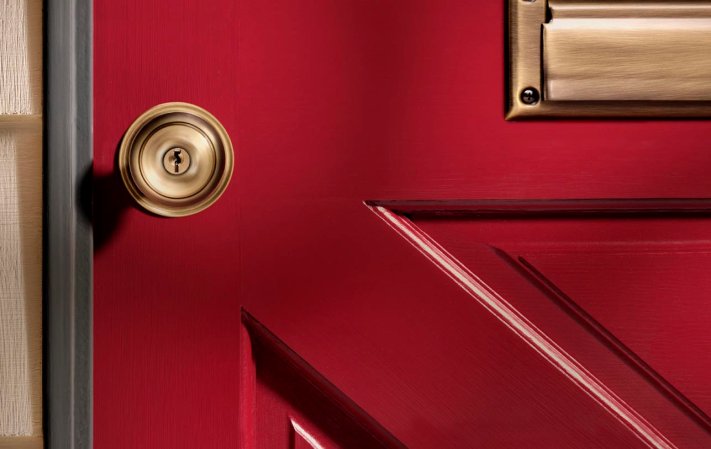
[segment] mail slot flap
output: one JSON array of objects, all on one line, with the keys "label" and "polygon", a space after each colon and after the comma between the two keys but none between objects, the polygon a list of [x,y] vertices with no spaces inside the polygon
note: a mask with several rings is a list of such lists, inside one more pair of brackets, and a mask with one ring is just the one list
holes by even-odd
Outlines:
[{"label": "mail slot flap", "polygon": [[555,18],[543,26],[543,47],[544,99],[554,101],[711,101],[711,18],[581,18],[566,16],[566,18]]}]

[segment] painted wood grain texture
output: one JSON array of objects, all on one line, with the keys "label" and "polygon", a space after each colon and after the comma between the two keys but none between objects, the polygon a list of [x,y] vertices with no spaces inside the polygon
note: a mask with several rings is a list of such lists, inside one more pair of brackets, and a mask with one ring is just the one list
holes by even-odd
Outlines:
[{"label": "painted wood grain texture", "polygon": [[42,4],[40,0],[0,0],[0,448],[42,448],[42,404],[41,327],[42,189],[41,46],[42,39],[41,24]]},{"label": "painted wood grain texture", "polygon": [[[304,390],[285,380],[285,365],[256,363],[256,387],[235,391],[242,373],[238,316],[242,307],[355,405],[409,449],[448,448],[649,449],[649,445],[511,329],[362,205],[365,199],[461,200],[710,198],[709,121],[505,121],[505,9],[500,1],[437,0],[363,1],[223,0],[95,1],[94,93],[95,203],[94,415],[95,445],[102,449],[204,447],[235,447],[256,433],[253,449],[289,448],[287,415],[266,376],[277,377],[289,397],[302,397]],[[525,242],[553,224],[502,218],[495,223],[460,218],[448,224],[441,219],[424,231],[570,355],[681,449],[709,449],[709,434],[596,337],[491,249],[517,238]],[[218,203],[203,213],[180,220],[162,220],[133,208],[115,174],[115,151],[127,127],[144,110],[163,101],[194,102],[215,114],[237,141],[237,175]],[[607,231],[593,218],[590,226],[546,235],[543,243],[590,236],[586,251],[621,235]],[[577,278],[625,288],[615,264]],[[642,321],[629,317],[625,323],[654,353],[656,340],[669,334],[645,332]],[[282,419],[264,435],[261,415],[237,411],[240,401]],[[647,287],[641,305],[676,304],[675,296],[658,294]],[[562,262],[529,259],[557,284],[569,290],[547,266]],[[625,295],[615,290],[598,305],[617,310]],[[634,282],[664,282],[665,274],[647,270]],[[637,241],[644,226],[631,227],[622,235]],[[310,432],[317,426],[295,413],[298,423]],[[329,422],[332,409],[317,408],[317,417]],[[187,282],[175,283],[175,273],[191,273]],[[671,340],[681,352],[690,340]],[[165,32],[169,30],[203,30],[208,22],[209,32]],[[458,233],[441,230],[459,224]],[[662,227],[676,230],[673,219]],[[503,233],[510,221],[519,226]]]},{"label": "painted wood grain texture", "polygon": [[0,0],[0,114],[20,114],[24,115],[39,114],[41,110],[41,86],[42,54],[41,47],[42,37],[41,28],[42,4],[41,0]]}]

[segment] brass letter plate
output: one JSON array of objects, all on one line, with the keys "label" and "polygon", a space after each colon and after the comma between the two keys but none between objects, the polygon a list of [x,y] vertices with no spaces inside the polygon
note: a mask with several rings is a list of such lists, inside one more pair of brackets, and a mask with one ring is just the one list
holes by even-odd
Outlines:
[{"label": "brass letter plate", "polygon": [[508,118],[545,117],[625,116],[630,117],[711,117],[711,1],[543,0],[509,0],[509,45],[510,69]]}]

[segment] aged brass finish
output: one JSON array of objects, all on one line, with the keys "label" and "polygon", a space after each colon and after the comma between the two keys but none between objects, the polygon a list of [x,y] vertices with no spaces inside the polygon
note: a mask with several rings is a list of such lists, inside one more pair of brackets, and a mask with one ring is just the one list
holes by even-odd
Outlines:
[{"label": "aged brass finish", "polygon": [[[544,1],[509,0],[509,104],[507,118],[593,116],[660,117],[711,117],[711,0],[701,1],[552,0]],[[530,88],[541,92],[541,100],[534,103],[525,102],[524,90]]]},{"label": "aged brass finish", "polygon": [[216,118],[202,108],[186,103],[166,103],[151,108],[139,117],[128,129],[121,143],[118,158],[119,169],[124,183],[132,196],[143,208],[158,215],[170,217],[179,217],[194,214],[203,210],[215,202],[227,187],[233,173],[233,149],[228,134]]}]

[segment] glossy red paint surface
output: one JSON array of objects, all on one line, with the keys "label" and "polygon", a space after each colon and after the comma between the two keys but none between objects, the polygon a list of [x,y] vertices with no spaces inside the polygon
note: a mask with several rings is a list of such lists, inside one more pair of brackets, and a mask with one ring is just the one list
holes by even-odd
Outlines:
[{"label": "glossy red paint surface", "polygon": [[[709,124],[703,121],[564,121],[504,122],[504,2],[438,1],[294,1],[99,0],[95,2],[95,399],[95,447],[224,448],[338,447],[476,448],[614,448],[653,447],[702,448],[711,446],[710,318],[704,303],[711,290],[707,277],[711,220],[705,214],[661,213],[635,215],[559,213],[509,214],[482,217],[473,205],[455,215],[441,213],[457,200],[703,198],[711,196]],[[165,101],[189,101],[210,110],[231,134],[236,150],[235,177],[223,197],[212,208],[192,217],[164,220],[134,208],[116,174],[115,154],[123,132],[143,110]],[[398,224],[428,236],[424,247],[363,203],[369,200],[429,200],[427,214],[388,204]],[[465,280],[479,280],[495,293],[472,293]],[[251,318],[269,337],[248,338]],[[446,250],[439,260],[424,250],[439,245]],[[295,422],[313,441],[296,431]]]}]

